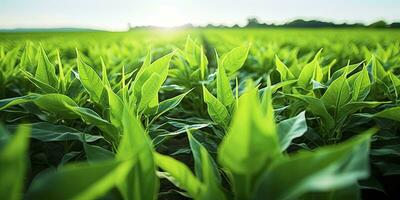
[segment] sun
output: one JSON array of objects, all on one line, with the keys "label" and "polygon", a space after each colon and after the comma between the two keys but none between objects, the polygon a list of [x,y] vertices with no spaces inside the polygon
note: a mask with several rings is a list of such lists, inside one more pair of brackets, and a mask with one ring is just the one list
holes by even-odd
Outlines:
[{"label": "sun", "polygon": [[168,28],[179,26],[185,24],[185,18],[177,8],[172,6],[161,6],[157,8],[156,8],[149,17],[149,24],[153,26]]}]

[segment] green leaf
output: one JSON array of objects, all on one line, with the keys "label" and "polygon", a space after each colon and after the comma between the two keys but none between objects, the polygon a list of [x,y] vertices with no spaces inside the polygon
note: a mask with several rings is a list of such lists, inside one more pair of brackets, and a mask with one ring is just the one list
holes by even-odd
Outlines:
[{"label": "green leaf", "polygon": [[203,46],[202,48],[201,46],[200,63],[200,76],[202,80],[204,80],[207,72],[208,66],[207,68],[208,62],[208,60],[204,52]]},{"label": "green leaf", "polygon": [[[16,131],[15,135],[8,140],[5,146],[1,147],[0,152],[0,195],[2,199],[15,200],[22,199],[23,193],[24,183],[27,165],[27,156],[29,141],[29,126],[20,125]],[[0,131],[4,131],[2,128]],[[0,134],[6,134],[5,132]]]},{"label": "green leaf", "polygon": [[327,108],[333,108],[331,107],[338,109],[342,107],[344,105],[351,100],[351,92],[349,84],[345,76],[344,75],[339,78],[334,81],[333,81],[324,94],[321,98]]},{"label": "green leaf", "polygon": [[234,99],[231,87],[229,82],[229,78],[227,76],[224,68],[223,65],[219,65],[217,70],[217,97],[220,102],[226,107],[231,105],[234,101]]},{"label": "green leaf", "polygon": [[281,77],[281,81],[285,81],[290,80],[295,78],[295,77],[283,62],[279,59],[277,55],[275,55],[275,63],[277,71],[279,72]]},{"label": "green leaf", "polygon": [[307,125],[305,116],[305,112],[304,111],[294,117],[280,122],[277,127],[278,129],[278,133],[281,149],[283,151],[284,151],[288,148],[291,143],[292,140],[301,136],[307,131]]},{"label": "green leaf", "polygon": [[129,172],[126,178],[118,182],[118,187],[124,199],[133,200],[151,200],[155,199],[159,188],[159,180],[155,173],[156,168],[153,156],[153,148],[150,139],[144,130],[139,120],[134,117],[128,110],[124,110],[122,119],[123,125],[123,134],[116,157],[120,160],[125,160],[135,158],[137,164],[133,164],[129,169]]},{"label": "green leaf", "polygon": [[392,120],[396,121],[400,121],[400,106],[396,107],[388,108],[373,115],[375,117],[383,118]]},{"label": "green leaf", "polygon": [[[135,102],[139,104],[140,103],[142,98],[146,98],[147,97],[142,97],[142,94],[146,94],[147,92],[146,93],[147,88],[145,88],[145,83],[150,79],[153,74],[155,74],[159,76],[157,82],[158,83],[153,83],[151,84],[155,84],[154,87],[158,91],[161,86],[167,78],[170,61],[174,53],[172,53],[165,55],[149,65],[149,59],[151,59],[151,57],[150,53],[149,53],[144,64],[143,65],[136,76],[135,80],[133,83],[133,92],[135,100]],[[151,83],[147,83],[148,86]],[[158,104],[158,100],[157,98],[157,102]],[[154,76],[153,79],[155,79]]]},{"label": "green leaf", "polygon": [[369,165],[368,160],[370,137],[377,130],[371,130],[342,144],[324,147],[318,149],[313,152],[300,152],[290,157],[275,161],[271,167],[264,172],[260,178],[253,199],[261,199],[265,198],[272,199],[295,199],[305,193],[312,191],[329,191],[346,187],[355,184],[358,180],[369,176]]},{"label": "green leaf", "polygon": [[[210,156],[205,148],[201,143],[196,140],[189,130],[187,130],[187,133],[191,150],[193,155],[194,161],[195,175],[203,182],[206,177],[204,177],[203,172],[205,170],[211,170],[212,171],[208,172],[211,177],[212,175],[211,179],[215,179],[215,182],[220,182],[220,176],[218,172],[217,164],[215,162]],[[201,154],[202,149],[204,149],[206,157],[209,161],[203,161],[202,152]],[[207,163],[207,165],[211,165],[204,169],[207,167],[203,165],[203,163]]]},{"label": "green leaf", "polygon": [[[239,100],[239,106],[234,115],[228,132],[223,139],[218,149],[218,160],[221,165],[233,173],[245,175],[249,176],[258,172],[266,166],[267,162],[279,155],[281,150],[279,146],[278,137],[274,126],[268,126],[265,124],[275,125],[275,123],[270,116],[264,114],[257,96],[257,92],[255,88],[250,88]],[[264,149],[267,145],[268,149]]]},{"label": "green leaf", "polygon": [[[138,107],[138,112],[144,111],[145,109],[150,107],[150,105],[151,101],[155,98],[157,98],[157,103],[158,101],[158,92],[163,82],[162,81],[161,76],[155,73],[153,73],[149,78],[143,85],[141,92],[141,98]],[[160,83],[161,81],[161,85]]]},{"label": "green leaf", "polygon": [[104,161],[91,164],[85,163],[79,163],[67,165],[56,171],[49,172],[40,176],[34,180],[29,189],[27,195],[28,199],[80,199],[84,200],[89,199],[96,199],[104,195],[112,188],[113,188],[118,180],[126,175],[127,171],[125,165],[127,164],[116,160],[109,161]]},{"label": "green leaf", "polygon": [[245,45],[234,48],[230,51],[222,56],[221,59],[221,64],[228,73],[229,75],[232,74],[241,68],[245,62],[250,48],[250,45]]},{"label": "green leaf", "polygon": [[165,113],[171,110],[180,104],[180,103],[186,95],[192,91],[193,90],[190,90],[184,93],[171,98],[165,100],[161,102],[160,102],[156,116],[153,119],[153,120],[156,119]]},{"label": "green leaf", "polygon": [[46,94],[40,96],[34,100],[34,103],[41,108],[50,112],[55,113],[61,116],[66,119],[74,119],[78,117],[68,106],[72,107],[76,107],[79,106],[75,103],[76,102],[67,96],[60,94]]},{"label": "green leaf", "polygon": [[[83,142],[83,136],[85,136],[86,143],[87,142],[93,142],[104,138],[101,136],[96,135],[92,135],[78,131],[78,130],[62,125],[56,125],[46,122],[36,122],[38,123],[24,124],[30,127],[31,127],[31,132],[30,137],[44,142],[48,142],[67,141],[75,140]],[[17,126],[13,125],[7,126],[7,128],[12,131],[17,130]]]},{"label": "green leaf", "polygon": [[95,71],[94,69],[84,62],[79,53],[77,49],[76,51],[77,55],[77,64],[78,68],[79,78],[82,84],[86,90],[89,94],[92,101],[102,106],[106,105],[106,95],[107,95],[103,82]]},{"label": "green leaf", "polygon": [[323,77],[323,73],[322,69],[319,64],[319,60],[322,49],[315,55],[315,56],[313,60],[309,63],[302,69],[300,74],[298,78],[298,85],[304,88],[308,88],[307,87],[311,82],[313,80],[320,82],[321,81]]},{"label": "green leaf", "polygon": [[41,95],[34,94],[30,94],[28,95],[22,96],[10,98],[5,99],[1,99],[0,102],[0,111],[5,109],[9,107],[21,104],[30,102],[34,100],[40,96]]},{"label": "green leaf", "polygon": [[111,160],[114,158],[114,153],[99,146],[95,145],[91,145],[86,143],[85,134],[82,139],[83,140],[83,144],[87,160],[91,163],[102,161]]},{"label": "green leaf", "polygon": [[194,159],[196,176],[204,183],[204,187],[201,191],[200,197],[197,199],[208,199],[212,198],[219,199],[225,199],[225,195],[221,190],[220,182],[221,180],[216,163],[209,154],[206,148],[199,143],[187,129],[190,146]]},{"label": "green leaf", "polygon": [[335,125],[334,120],[330,114],[328,112],[322,100],[319,99],[311,96],[301,95],[287,95],[289,96],[297,98],[303,101],[308,104],[307,105],[308,109],[311,110],[312,113],[320,117],[321,117],[323,123],[328,130],[333,128]]},{"label": "green leaf", "polygon": [[120,97],[113,92],[110,88],[107,88],[108,95],[109,111],[109,117],[112,124],[119,129],[122,129],[122,117],[121,112],[122,114],[125,107]]},{"label": "green leaf", "polygon": [[55,73],[55,69],[54,65],[50,62],[47,56],[45,51],[41,45],[38,52],[38,62],[36,71],[35,76],[35,78],[48,85],[57,87],[58,85],[58,81],[57,77]]},{"label": "green leaf", "polygon": [[350,76],[350,81],[354,76],[354,83],[350,82],[350,85],[353,85],[352,89],[353,91],[352,96],[352,100],[355,101],[362,101],[366,98],[370,91],[371,85],[371,84],[367,70],[365,66],[361,71],[355,74],[351,77]]},{"label": "green leaf", "polygon": [[190,196],[194,198],[198,196],[200,192],[202,187],[202,183],[196,178],[188,167],[182,163],[168,156],[163,155],[158,153],[154,153],[154,155],[157,165],[171,176],[169,179],[173,184],[180,188],[188,192]]},{"label": "green leaf", "polygon": [[225,127],[228,125],[230,116],[227,109],[226,108],[220,101],[209,92],[205,86],[203,86],[203,93],[204,101],[207,105],[208,113],[213,121]]}]

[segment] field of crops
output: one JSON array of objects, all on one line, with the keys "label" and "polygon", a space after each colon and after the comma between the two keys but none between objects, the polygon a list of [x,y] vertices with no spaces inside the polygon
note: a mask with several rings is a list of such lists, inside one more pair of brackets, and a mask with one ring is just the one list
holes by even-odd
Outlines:
[{"label": "field of crops", "polygon": [[254,199],[400,199],[400,65],[400,30],[360,29],[188,29],[184,30],[140,30],[116,33],[104,32],[60,33],[0,33],[0,199],[110,199],[142,200],[163,199]]}]

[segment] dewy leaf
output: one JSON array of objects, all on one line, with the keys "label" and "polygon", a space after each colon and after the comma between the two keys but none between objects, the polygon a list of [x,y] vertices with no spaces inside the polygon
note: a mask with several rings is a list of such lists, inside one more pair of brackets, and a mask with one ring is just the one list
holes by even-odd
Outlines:
[{"label": "dewy leaf", "polygon": [[188,167],[182,163],[168,156],[163,155],[158,153],[154,153],[154,155],[156,162],[159,167],[165,171],[173,178],[171,182],[178,187],[183,189],[188,192],[190,196],[194,198],[198,196],[202,187],[202,183],[196,178]]},{"label": "dewy leaf", "polygon": [[321,81],[323,77],[323,73],[322,69],[319,64],[319,60],[322,49],[315,55],[315,56],[313,60],[309,63],[302,69],[300,74],[298,78],[298,85],[304,88],[308,88],[307,87],[311,82],[313,80],[320,82]]},{"label": "dewy leaf", "polygon": [[244,46],[237,47],[228,52],[221,57],[221,64],[228,73],[228,74],[232,74],[241,68],[245,62],[250,48],[250,45],[242,45]]},{"label": "dewy leaf", "polygon": [[235,113],[229,130],[223,139],[218,149],[218,160],[221,165],[233,173],[250,176],[258,172],[265,167],[266,163],[280,154],[280,148],[277,134],[274,126],[267,126],[266,124],[276,125],[274,121],[270,121],[270,117],[266,116],[262,110],[257,95],[257,89],[251,87],[239,100],[239,106]]},{"label": "dewy leaf", "polygon": [[[15,135],[9,139],[7,143],[0,150],[0,198],[10,200],[15,200],[22,199],[23,195],[22,195],[24,184],[25,176],[27,165],[27,154],[29,142],[29,126],[21,125],[16,131]],[[1,127],[0,131],[5,131]]]},{"label": "dewy leaf", "polygon": [[55,69],[54,65],[50,62],[47,56],[45,51],[41,45],[38,52],[38,62],[36,71],[35,76],[35,78],[48,85],[57,87],[58,85],[58,81],[57,77],[55,73]]},{"label": "dewy leaf", "polygon": [[131,200],[151,200],[155,199],[159,188],[159,180],[155,173],[156,168],[153,156],[153,148],[150,139],[144,130],[139,120],[131,113],[127,110],[124,110],[122,119],[123,127],[123,135],[120,144],[118,148],[117,159],[122,160],[128,160],[134,158],[136,163],[134,163],[130,166],[128,175],[122,180],[118,181],[118,187],[124,199]]},{"label": "dewy leaf", "polygon": [[100,105],[104,106],[106,102],[106,91],[102,81],[99,76],[92,67],[91,67],[84,62],[81,57],[78,51],[79,50],[76,50],[77,56],[77,62],[79,77],[82,84],[86,90],[89,94],[91,99],[96,103]]},{"label": "dewy leaf", "polygon": [[277,127],[278,129],[278,133],[279,139],[281,146],[281,150],[284,151],[288,148],[291,143],[292,140],[301,136],[307,131],[307,125],[305,116],[305,112],[304,111],[294,117],[280,122]]},{"label": "dewy leaf", "polygon": [[272,166],[263,173],[259,180],[256,191],[254,193],[253,199],[295,199],[307,192],[314,191],[329,191],[341,188],[355,184],[358,180],[369,176],[369,150],[370,136],[377,131],[373,129],[348,141],[338,145],[323,147],[318,149],[313,152],[300,152],[287,158],[276,161]]},{"label": "dewy leaf", "polygon": [[321,98],[327,108],[331,108],[333,107],[337,109],[341,108],[341,107],[351,100],[351,92],[349,84],[345,76],[346,75],[344,75],[339,78],[334,81],[333,81],[324,94]]},{"label": "dewy leaf", "polygon": [[224,68],[223,65],[219,65],[217,71],[218,69],[217,76],[217,97],[220,102],[226,107],[231,105],[234,101],[234,99],[231,87],[229,82],[229,78],[227,76]]},{"label": "dewy leaf", "polygon": [[28,199],[57,199],[61,200],[65,199],[79,199],[83,200],[90,199],[96,199],[107,193],[116,183],[120,176],[124,177],[128,171],[124,168],[125,163],[115,160],[105,161],[91,164],[85,163],[78,163],[67,165],[56,171],[46,173],[34,180],[29,189],[27,195]]},{"label": "dewy leaf", "polygon": [[226,127],[228,125],[230,116],[229,115],[228,111],[224,105],[215,97],[209,92],[205,86],[203,86],[203,91],[204,101],[207,105],[208,113],[213,121]]}]

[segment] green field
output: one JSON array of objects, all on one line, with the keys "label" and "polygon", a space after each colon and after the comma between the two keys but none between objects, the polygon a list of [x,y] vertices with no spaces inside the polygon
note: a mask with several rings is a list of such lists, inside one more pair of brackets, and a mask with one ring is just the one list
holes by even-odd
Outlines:
[{"label": "green field", "polygon": [[136,30],[128,32],[0,33],[0,199],[133,199],[137,200],[166,199],[302,199],[371,199],[372,194],[382,199],[399,199],[400,160],[400,31],[393,29],[277,29],[232,29]]}]

